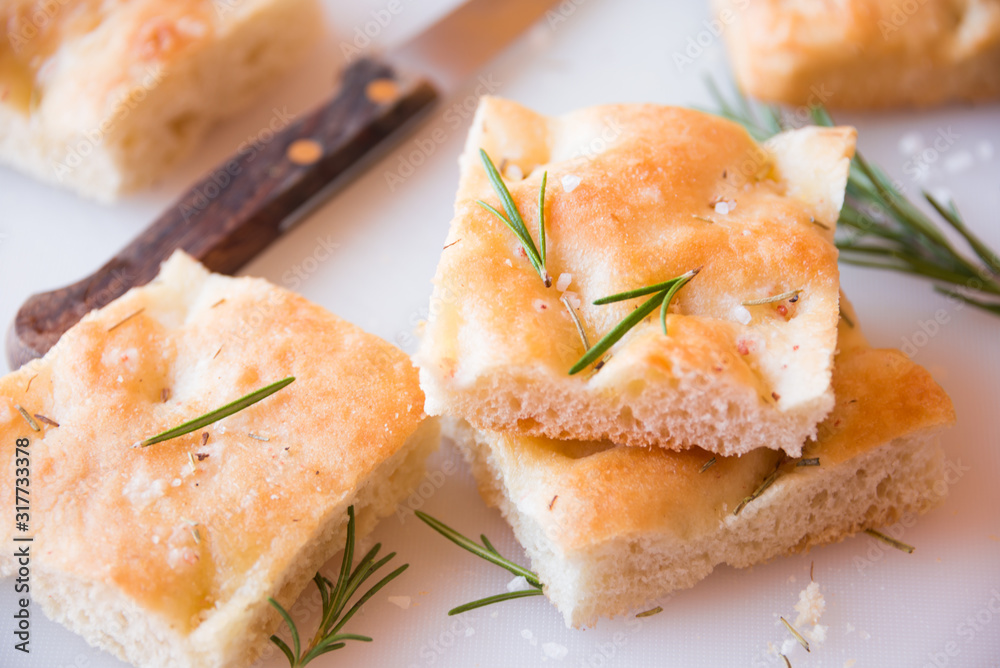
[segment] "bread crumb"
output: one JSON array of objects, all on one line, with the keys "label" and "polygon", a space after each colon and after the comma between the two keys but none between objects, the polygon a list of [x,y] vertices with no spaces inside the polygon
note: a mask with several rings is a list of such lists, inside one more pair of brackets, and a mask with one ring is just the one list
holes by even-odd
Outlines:
[{"label": "bread crumb", "polygon": [[844,668],[852,668],[856,665],[856,660],[854,659],[847,659],[844,664]]},{"label": "bread crumb", "polygon": [[807,587],[800,592],[799,597],[799,601],[795,604],[794,608],[798,614],[795,623],[796,628],[807,624],[816,625],[825,609],[825,600],[819,589],[819,585],[815,582],[811,582]]},{"label": "bread crumb", "polygon": [[542,644],[543,651],[547,657],[557,660],[562,660],[568,655],[568,648],[557,643],[551,642]]},{"label": "bread crumb", "polygon": [[825,642],[827,636],[828,626],[817,624],[811,630],[807,630],[803,633],[808,637],[808,639],[818,644]]},{"label": "bread crumb", "polygon": [[562,177],[561,182],[564,192],[569,193],[576,189],[581,184],[581,179],[575,175],[568,174]]},{"label": "bread crumb", "polygon": [[387,600],[394,605],[395,605],[404,610],[409,608],[411,604],[411,598],[408,596],[389,596]]},{"label": "bread crumb", "polygon": [[533,645],[537,645],[537,639],[533,635],[532,631],[529,629],[523,629],[521,632],[521,637],[529,641]]}]

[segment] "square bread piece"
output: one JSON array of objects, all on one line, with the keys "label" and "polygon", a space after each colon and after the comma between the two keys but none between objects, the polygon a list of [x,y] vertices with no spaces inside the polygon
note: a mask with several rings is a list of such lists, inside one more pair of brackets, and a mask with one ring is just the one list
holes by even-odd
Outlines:
[{"label": "square bread piece", "polygon": [[320,33],[323,20],[317,0],[6,0],[0,4],[0,22],[7,29],[0,43],[0,162],[45,182],[70,189],[86,197],[108,202],[123,194],[151,184],[198,145],[214,121],[245,107],[264,86],[305,56]]},{"label": "square bread piece", "polygon": [[979,101],[1000,98],[1000,0],[857,0],[788,2],[784,0],[713,0],[715,16],[722,23],[732,65],[741,89],[756,97],[773,102],[851,109],[874,109],[909,106],[925,106],[954,101]]},{"label": "square bread piece", "polygon": [[[31,596],[51,618],[83,636],[88,642],[140,667],[216,668],[249,666],[280,621],[267,599],[272,596],[288,609],[321,565],[343,547],[348,505],[356,505],[359,539],[420,481],[426,456],[438,445],[437,421],[425,418],[416,370],[403,352],[300,297],[260,279],[215,276],[180,252],[167,261],[154,283],[133,290],[75,325],[44,358],[0,379],[0,431],[3,435],[0,498],[5,508],[14,508],[15,438],[29,440],[30,469]],[[196,417],[291,374],[297,380],[264,400],[193,433],[143,448],[132,447],[137,441]],[[4,523],[0,575],[9,576],[17,571],[13,525]],[[35,418],[37,432],[18,411],[18,405]]]},{"label": "square bread piece", "polygon": [[[454,217],[434,281],[429,320],[416,357],[429,413],[457,416],[482,429],[504,431],[517,428],[533,435],[680,449],[697,445],[727,456],[766,446],[796,455],[832,408],[831,371],[838,322],[839,276],[832,236],[843,198],[856,133],[851,128],[810,128],[786,133],[761,147],[739,125],[698,111],[650,105],[605,106],[548,119],[505,99],[483,98],[460,162],[461,176]],[[673,298],[666,337],[655,312],[614,346],[603,367],[568,375],[585,350],[564,300],[573,305],[592,346],[646,298],[595,307],[594,299],[662,282],[698,268],[702,271]],[[482,147],[505,172],[507,185],[537,243],[539,190],[544,170],[548,176],[544,205],[551,287],[546,287],[525,256],[514,233],[475,202],[477,198],[499,208],[478,152]],[[799,293],[774,303],[742,305],[792,291]]]},{"label": "square bread piece", "polygon": [[[463,422],[445,422],[470,463],[485,501],[499,508],[527,552],[548,596],[571,627],[592,626],[602,617],[613,617],[647,609],[653,600],[697,583],[723,562],[740,568],[894,522],[905,513],[921,513],[940,502],[948,492],[938,432],[955,421],[951,401],[925,370],[896,350],[870,349],[859,330],[843,323],[834,375],[837,406],[821,426],[819,439],[804,448],[803,458],[819,458],[817,466],[798,466],[798,461],[764,448],[738,458],[719,458],[705,469],[713,455],[700,449],[677,452],[656,448],[631,448],[604,443],[569,442],[474,430]],[[772,481],[758,497],[739,506],[771,477]]]}]

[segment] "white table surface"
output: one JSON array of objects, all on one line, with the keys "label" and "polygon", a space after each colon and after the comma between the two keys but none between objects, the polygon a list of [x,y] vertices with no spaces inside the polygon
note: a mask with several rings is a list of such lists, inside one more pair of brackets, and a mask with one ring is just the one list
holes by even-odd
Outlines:
[{"label": "white table surface", "polygon": [[[451,619],[444,614],[453,605],[504,590],[510,575],[452,546],[414,519],[385,519],[374,535],[411,564],[410,571],[371,601],[347,629],[376,638],[323,657],[312,665],[443,666],[783,666],[767,649],[788,637],[777,617],[790,614],[812,565],[827,602],[828,641],[808,655],[797,649],[791,657],[795,666],[905,666],[1000,666],[1000,338],[1000,319],[967,309],[956,309],[916,279],[845,267],[842,280],[874,345],[898,347],[944,308],[949,320],[914,353],[953,397],[960,422],[944,437],[948,460],[960,474],[946,503],[903,531],[903,538],[918,549],[910,556],[862,536],[743,571],[722,567],[694,588],[663,602],[663,613],[643,620],[603,622],[594,630],[570,631],[543,597],[510,602]],[[473,99],[471,85],[437,109],[410,139],[244,269],[290,288],[411,352],[413,325],[426,314],[430,283],[450,218],[457,177],[456,159],[468,127],[468,117],[456,128],[445,110]],[[702,22],[710,18],[702,3],[654,0],[565,0],[559,23],[543,21],[481,72],[505,95],[549,114],[600,103],[644,101],[708,105],[702,74],[727,75],[723,47]],[[386,1],[328,1],[330,35],[315,57],[244,113],[215,129],[199,151],[154,189],[108,208],[36,183],[10,171],[0,170],[0,313],[4,327],[28,295],[67,284],[94,270],[153,219],[193,180],[266,125],[276,107],[301,112],[326,97],[341,61],[341,49]],[[922,186],[953,193],[971,226],[992,246],[1000,249],[1000,154],[1000,106],[841,117],[859,127],[861,148],[916,194]],[[12,650],[13,581],[0,582],[0,666],[101,668],[124,665],[34,612],[30,657]],[[431,470],[452,470],[443,486],[417,505],[471,535],[485,531],[503,553],[525,559],[500,515],[484,506],[459,455],[447,444],[430,462]],[[398,43],[444,12],[455,0],[401,0],[401,10],[372,40],[383,46]],[[958,136],[931,164],[925,182],[915,181],[900,139],[920,137],[929,145],[940,129]],[[390,191],[385,175],[438,127],[448,137],[410,177]],[[678,67],[675,56],[699,41],[705,45],[688,66]],[[310,260],[323,243],[338,247],[324,262]],[[388,596],[410,596],[413,605],[404,610],[388,600]],[[546,656],[547,642],[567,648],[563,658]],[[275,651],[261,666],[278,668],[284,661]]]}]

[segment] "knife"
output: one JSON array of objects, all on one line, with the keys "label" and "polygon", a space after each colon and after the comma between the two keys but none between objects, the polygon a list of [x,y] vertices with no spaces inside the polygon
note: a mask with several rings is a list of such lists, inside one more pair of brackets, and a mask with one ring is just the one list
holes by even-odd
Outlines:
[{"label": "knife", "polygon": [[338,90],[327,102],[286,127],[257,154],[236,153],[191,187],[149,227],[93,274],[64,288],[31,296],[20,308],[7,334],[6,353],[11,370],[45,354],[57,340],[89,311],[104,306],[130,289],[150,282],[173,250],[182,249],[215,272],[234,273],[300,219],[301,210],[332,193],[331,185],[339,187],[413,130],[413,122],[456,88],[552,6],[556,0],[469,0],[403,45],[384,54],[359,58],[344,70]]}]

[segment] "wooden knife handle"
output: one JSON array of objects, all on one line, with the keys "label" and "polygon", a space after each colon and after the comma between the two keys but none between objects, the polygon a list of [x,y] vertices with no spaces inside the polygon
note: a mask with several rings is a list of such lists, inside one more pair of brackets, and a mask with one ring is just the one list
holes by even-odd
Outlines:
[{"label": "wooden knife handle", "polygon": [[183,249],[213,271],[232,274],[284,232],[283,222],[299,207],[371,152],[384,138],[431,106],[438,96],[428,81],[402,78],[390,65],[371,58],[362,58],[344,70],[339,91],[330,101],[277,133],[261,145],[245,146],[199,181],[148,228],[95,273],[68,287],[30,297],[18,312],[7,336],[7,357],[12,370],[48,351],[61,335],[92,309],[100,308],[132,288],[154,279],[162,262],[176,249]]}]

